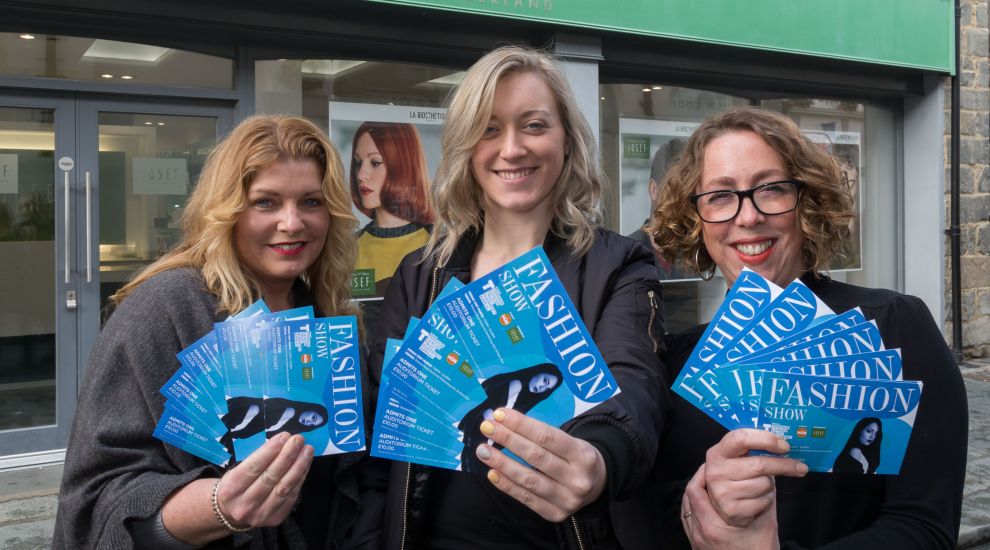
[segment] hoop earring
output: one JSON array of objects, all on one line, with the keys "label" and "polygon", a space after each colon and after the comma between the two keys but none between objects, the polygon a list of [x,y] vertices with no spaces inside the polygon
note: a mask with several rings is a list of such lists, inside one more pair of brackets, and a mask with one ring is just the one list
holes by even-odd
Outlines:
[{"label": "hoop earring", "polygon": [[713,266],[710,270],[702,271],[700,267],[699,256],[701,248],[700,247],[696,249],[694,259],[695,267],[699,274],[700,278],[704,281],[708,281],[712,280],[715,274],[715,267]]}]

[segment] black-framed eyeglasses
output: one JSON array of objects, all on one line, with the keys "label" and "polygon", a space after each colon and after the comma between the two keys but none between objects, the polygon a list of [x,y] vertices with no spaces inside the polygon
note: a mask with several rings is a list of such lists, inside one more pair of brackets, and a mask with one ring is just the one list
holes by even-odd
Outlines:
[{"label": "black-framed eyeglasses", "polygon": [[720,223],[729,221],[735,218],[741,209],[743,199],[749,197],[757,211],[768,216],[783,214],[794,210],[797,206],[801,191],[805,184],[802,180],[789,179],[762,184],[747,190],[740,191],[734,190],[718,190],[688,196],[702,220],[708,223]]}]

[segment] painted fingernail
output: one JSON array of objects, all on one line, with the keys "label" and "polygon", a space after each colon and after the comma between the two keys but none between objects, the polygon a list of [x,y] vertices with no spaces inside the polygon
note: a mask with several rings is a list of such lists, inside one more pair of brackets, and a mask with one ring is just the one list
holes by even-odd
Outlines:
[{"label": "painted fingernail", "polygon": [[489,470],[487,474],[487,477],[490,482],[494,484],[498,484],[500,480],[500,477],[498,473],[494,470]]},{"label": "painted fingernail", "polygon": [[495,420],[499,422],[503,422],[506,418],[506,414],[504,410],[502,409],[497,409],[492,415]]},{"label": "painted fingernail", "polygon": [[487,445],[479,445],[476,450],[477,456],[483,460],[487,460],[491,458],[492,454],[490,450]]},{"label": "painted fingernail", "polygon": [[488,421],[483,421],[480,426],[480,430],[484,435],[489,436],[493,435],[495,431],[495,425]]}]

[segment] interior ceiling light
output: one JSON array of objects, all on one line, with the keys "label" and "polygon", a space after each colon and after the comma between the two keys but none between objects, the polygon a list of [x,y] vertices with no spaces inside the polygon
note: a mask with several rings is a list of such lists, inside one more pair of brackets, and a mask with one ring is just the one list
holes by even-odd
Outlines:
[{"label": "interior ceiling light", "polygon": [[439,77],[426,82],[437,84],[455,86],[460,84],[464,77],[467,71],[460,71],[445,76]]},{"label": "interior ceiling light", "polygon": [[647,93],[651,92],[653,90],[649,87],[645,87],[640,91]]},{"label": "interior ceiling light", "polygon": [[662,90],[662,86],[657,85],[653,85],[655,86],[652,86],[652,90]]},{"label": "interior ceiling light", "polygon": [[146,125],[153,125],[153,122],[147,121],[143,123]]},{"label": "interior ceiling light", "polygon": [[120,78],[124,80],[130,80],[134,78],[133,76],[129,75],[122,75]]},{"label": "interior ceiling light", "polygon": [[134,61],[148,63],[156,63],[166,54],[170,51],[168,48],[139,44],[96,39],[81,57],[93,59],[108,59],[126,61]]},{"label": "interior ceiling light", "polygon": [[106,79],[110,79],[114,78],[114,76],[113,74],[105,73],[106,74],[101,74],[101,77]]},{"label": "interior ceiling light", "polygon": [[158,122],[157,125],[160,126],[164,126],[165,124],[165,122]]},{"label": "interior ceiling light", "polygon": [[[364,61],[342,60],[313,60],[311,59],[302,61],[301,71],[304,74],[336,75],[338,73],[360,65],[365,63]],[[285,61],[283,58],[278,61]]]},{"label": "interior ceiling light", "polygon": [[34,35],[28,34],[23,34],[19,35],[19,38],[26,40],[32,40],[36,38]]}]

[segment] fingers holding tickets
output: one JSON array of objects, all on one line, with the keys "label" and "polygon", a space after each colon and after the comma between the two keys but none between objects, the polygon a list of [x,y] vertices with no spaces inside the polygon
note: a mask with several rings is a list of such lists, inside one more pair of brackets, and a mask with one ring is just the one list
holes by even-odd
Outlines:
[{"label": "fingers holding tickets", "polygon": [[313,458],[313,448],[304,444],[304,439],[300,435],[290,436],[284,432],[267,441],[261,448],[223,476],[217,495],[223,512],[234,525],[257,527],[278,525],[285,519],[294,505]]},{"label": "fingers holding tickets", "polygon": [[775,486],[774,477],[779,475],[798,477],[805,475],[808,470],[806,465],[796,460],[775,456],[749,455],[750,450],[764,451],[777,454],[786,453],[789,449],[789,443],[770,432],[751,429],[737,429],[726,434],[719,443],[708,450],[704,467],[704,484],[712,505],[724,521],[733,526],[745,527],[775,502]]},{"label": "fingers holding tickets", "polygon": [[731,525],[725,521],[714,506],[709,493],[710,487],[706,486],[706,465],[703,464],[689,482],[685,490],[681,508],[681,521],[693,549],[698,550],[739,550],[755,548],[779,549],[777,530],[775,495],[771,494],[771,500],[768,506],[747,525],[743,527]]},{"label": "fingers holding tickets", "polygon": [[533,510],[549,521],[562,521],[600,496],[607,484],[604,460],[600,452],[588,442],[573,437],[563,431],[511,409],[497,409],[489,422],[483,422],[481,431],[494,442],[527,461],[533,468],[527,467],[498,450],[486,445],[479,446],[476,454],[491,470],[487,477],[496,487]]}]

